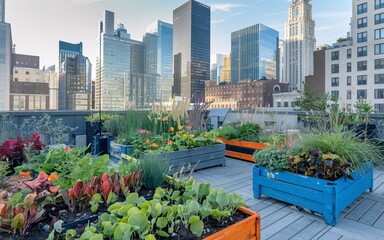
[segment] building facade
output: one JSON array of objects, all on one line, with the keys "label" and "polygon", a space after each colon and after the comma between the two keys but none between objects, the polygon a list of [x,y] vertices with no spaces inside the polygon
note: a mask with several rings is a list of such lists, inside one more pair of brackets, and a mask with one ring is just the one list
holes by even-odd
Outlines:
[{"label": "building facade", "polygon": [[0,22],[5,22],[5,0],[0,0]]},{"label": "building facade", "polygon": [[45,79],[46,81],[49,85],[49,109],[52,110],[58,110],[59,89],[59,76],[57,72],[56,71],[56,67],[57,66],[54,65],[44,68]]},{"label": "building facade", "polygon": [[225,55],[221,54],[216,54],[216,63],[212,64],[210,79],[212,80],[216,80],[217,84],[220,84],[222,81],[222,74],[224,67],[224,59]]},{"label": "building facade", "polygon": [[147,32],[157,35],[157,40],[155,60],[151,59],[146,56],[146,62],[152,62],[156,61],[156,69],[154,66],[153,69],[157,71],[146,72],[148,74],[154,74],[158,75],[157,86],[157,99],[164,102],[169,101],[172,96],[173,74],[173,25],[169,23],[162,21],[158,20],[152,24],[147,27]]},{"label": "building facade", "polygon": [[58,106],[59,110],[91,110],[91,69],[92,65],[87,57],[83,56],[83,47],[82,43],[76,44],[60,41],[59,44],[59,97]]},{"label": "building facade", "polygon": [[276,80],[266,80],[246,81],[242,81],[237,84],[225,84],[217,85],[216,80],[206,81],[205,90],[205,96],[206,102],[211,102],[210,108],[229,108],[235,110],[253,110],[264,107],[273,107],[273,99],[272,94],[275,93],[284,92],[288,91],[288,84],[280,83]]},{"label": "building facade", "polygon": [[172,91],[173,95],[180,96],[189,100],[192,102],[196,102],[204,98],[205,81],[210,79],[210,7],[194,0],[189,0],[189,1],[177,8],[173,12],[173,19],[174,35],[173,39],[174,69],[174,82]]},{"label": "building facade", "polygon": [[270,79],[276,79],[278,74],[279,54],[278,48],[279,34],[276,30],[270,28],[262,24],[258,24],[242,29],[231,34],[231,83],[236,85],[239,81],[248,80],[253,80],[265,78]]},{"label": "building facade", "polygon": [[10,111],[17,111],[40,110],[49,110],[49,85],[46,81],[44,71],[39,69],[39,60],[40,60],[38,56],[34,56],[18,54],[12,54],[13,77],[10,83]]},{"label": "building facade", "polygon": [[353,0],[352,19],[352,40],[346,39],[340,43],[333,45],[333,48],[326,50],[325,59],[325,89],[333,96],[339,98],[339,104],[348,111],[355,111],[355,105],[358,100],[364,100],[373,105],[376,113],[384,113],[384,1],[380,0],[369,1],[367,0]]},{"label": "building facade", "polygon": [[96,68],[95,97],[95,108],[98,110],[124,110],[128,109],[129,103],[129,96],[130,86],[129,82],[130,74],[130,36],[121,24],[115,35],[114,24],[114,13],[109,11],[105,11],[104,20],[100,22],[99,29],[99,35],[97,41]]},{"label": "building facade", "polygon": [[10,87],[12,68],[12,44],[11,25],[5,22],[5,0],[0,0],[0,95],[2,96],[0,99],[0,111],[8,111],[10,108]]},{"label": "building facade", "polygon": [[285,24],[284,67],[284,74],[282,77],[281,82],[290,83],[291,90],[296,89],[303,89],[303,85],[305,80],[305,76],[313,75],[313,53],[316,47],[315,30],[315,23],[312,18],[312,6],[309,0],[291,0],[291,4],[289,8],[289,17]]},{"label": "building facade", "polygon": [[221,73],[221,82],[230,83],[231,81],[231,55],[225,55],[224,58],[223,71]]}]

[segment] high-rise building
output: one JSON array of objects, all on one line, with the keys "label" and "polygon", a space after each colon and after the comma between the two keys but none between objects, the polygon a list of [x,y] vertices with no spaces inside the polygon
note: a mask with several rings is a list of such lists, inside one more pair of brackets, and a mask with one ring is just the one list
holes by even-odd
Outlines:
[{"label": "high-rise building", "polygon": [[100,22],[99,35],[97,41],[96,70],[96,84],[95,88],[96,94],[95,101],[95,108],[103,110],[124,110],[128,109],[129,103],[129,99],[130,85],[129,81],[130,77],[130,61],[131,57],[130,42],[130,36],[122,24],[120,24],[115,34],[114,25],[114,13],[109,11],[105,11],[104,20]]},{"label": "high-rise building", "polygon": [[49,109],[52,110],[56,110],[58,109],[59,89],[59,76],[57,72],[56,71],[56,67],[57,66],[54,65],[44,68],[45,78],[46,81],[49,85]]},{"label": "high-rise building", "polygon": [[285,36],[284,59],[284,69],[285,73],[281,80],[283,82],[290,83],[291,90],[296,89],[303,89],[303,84],[305,80],[305,76],[313,75],[313,53],[316,47],[315,30],[315,23],[312,18],[312,6],[310,2],[312,0],[291,0],[291,4],[289,8],[289,17],[285,24]]},{"label": "high-rise building", "polygon": [[[146,50],[146,74],[158,74],[157,97],[162,101],[168,101],[172,96],[173,74],[173,25],[169,23],[162,21],[158,20],[152,24],[147,27],[147,32],[151,33],[156,35],[157,44],[156,51],[156,61],[147,53],[152,53]],[[156,62],[156,67],[152,67],[157,71],[148,71],[148,67],[152,65],[147,62],[152,63]]]},{"label": "high-rise building", "polygon": [[0,22],[5,22],[5,0],[0,0]]},{"label": "high-rise building", "polygon": [[229,55],[225,55],[224,58],[223,71],[222,69],[221,76],[221,82],[231,83],[231,56]]},{"label": "high-rise building", "polygon": [[72,44],[61,40],[59,43],[59,104],[58,108],[61,110],[90,110],[91,98],[91,64],[88,58],[83,56],[83,46],[81,42],[78,44]]},{"label": "high-rise building", "polygon": [[279,56],[278,48],[279,34],[277,31],[262,24],[257,24],[252,26],[242,29],[231,34],[231,83],[236,85],[239,81],[246,80],[258,80],[263,78],[272,79],[276,79],[277,77]]},{"label": "high-rise building", "polygon": [[177,8],[173,12],[173,20],[174,34],[173,38],[174,70],[174,77],[173,94],[187,99],[192,102],[196,102],[204,98],[205,81],[210,79],[210,7],[194,0],[189,0],[189,1]]},{"label": "high-rise building", "polygon": [[10,83],[10,110],[13,111],[38,110],[49,110],[49,85],[45,78],[44,71],[39,69],[39,60],[40,60],[38,56],[34,56],[18,54],[12,54],[13,79]]},{"label": "high-rise building", "polygon": [[10,108],[10,87],[12,68],[12,44],[11,25],[5,22],[5,0],[0,0],[0,97],[0,111],[8,111]]},{"label": "high-rise building", "polygon": [[339,39],[337,43],[333,44],[333,47],[326,50],[325,57],[325,91],[330,93],[333,96],[339,98],[339,104],[348,111],[355,111],[355,105],[358,100],[364,100],[373,105],[376,113],[384,113],[384,13],[384,1],[380,0],[371,1],[367,0],[353,0],[351,32],[352,38]]},{"label": "high-rise building", "polygon": [[216,54],[216,63],[212,64],[210,79],[211,80],[216,80],[217,84],[220,84],[222,81],[221,74],[223,70],[224,66],[224,55],[222,54]]}]

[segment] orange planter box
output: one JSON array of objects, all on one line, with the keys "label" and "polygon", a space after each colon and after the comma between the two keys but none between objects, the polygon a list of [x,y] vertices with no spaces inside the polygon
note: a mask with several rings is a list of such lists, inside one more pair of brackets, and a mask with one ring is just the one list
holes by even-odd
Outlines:
[{"label": "orange planter box", "polygon": [[[261,150],[267,147],[268,145],[262,143],[246,141],[238,140],[230,140],[220,137],[217,138],[227,145],[232,146],[239,148],[245,148],[249,150],[250,149],[255,151],[257,150]],[[226,150],[226,156],[235,158],[252,162],[254,162],[253,158],[253,154],[245,153],[237,151],[231,150]]]},{"label": "orange planter box", "polygon": [[243,207],[242,206],[239,210],[249,215],[249,217],[220,231],[203,239],[205,240],[260,240],[260,214],[253,211]]}]

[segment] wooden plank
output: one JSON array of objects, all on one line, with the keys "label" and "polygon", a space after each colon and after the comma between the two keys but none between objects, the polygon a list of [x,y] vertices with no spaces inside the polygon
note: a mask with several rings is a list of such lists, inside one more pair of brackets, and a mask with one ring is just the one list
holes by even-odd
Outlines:
[{"label": "wooden plank", "polygon": [[[281,218],[273,223],[273,224],[263,229],[263,226],[262,228],[263,230],[261,236],[262,234],[263,239],[268,239],[272,236],[288,226],[293,222],[297,220],[302,217],[302,216],[298,214],[291,213]],[[261,219],[261,223],[262,225],[262,221]]]},{"label": "wooden plank", "polygon": [[261,216],[266,217],[274,213],[287,206],[287,205],[281,202],[277,202],[259,211],[257,212],[259,212]]},{"label": "wooden plank", "polygon": [[320,240],[338,240],[342,238],[342,235],[339,234],[331,231],[329,231],[327,232],[319,238],[317,239]]},{"label": "wooden plank", "polygon": [[370,208],[375,204],[375,201],[368,199],[364,199],[358,206],[353,209],[350,213],[345,216],[345,218],[355,221],[358,221],[368,210]]},{"label": "wooden plank", "polygon": [[339,221],[337,225],[336,226],[332,228],[332,232],[338,233],[347,239],[358,239],[358,240],[362,239],[366,240],[370,239],[375,240],[384,239],[384,230],[383,230],[376,228],[363,224],[344,218],[343,220]]},{"label": "wooden plank", "polygon": [[384,174],[382,174],[380,175],[374,179],[374,185],[373,183],[374,187],[373,192],[375,192],[377,188],[381,186],[384,182]]},{"label": "wooden plank", "polygon": [[380,229],[383,229],[384,231],[384,214],[382,214],[376,221],[373,225],[373,227]]},{"label": "wooden plank", "polygon": [[231,157],[243,160],[254,163],[255,161],[253,159],[253,155],[249,154],[243,153],[227,150],[226,151],[225,155],[228,157]]},{"label": "wooden plank", "polygon": [[384,203],[382,202],[376,202],[358,221],[364,224],[370,225],[370,226],[374,224],[381,215],[383,214],[384,210]]},{"label": "wooden plank", "polygon": [[296,235],[290,239],[294,240],[298,240],[313,239],[314,236],[328,226],[324,223],[316,221],[315,221],[309,225]]},{"label": "wooden plank", "polygon": [[288,239],[295,235],[299,232],[304,228],[311,224],[313,221],[306,218],[302,217],[277,233],[270,238],[268,239],[271,240],[275,240]]},{"label": "wooden plank", "polygon": [[265,217],[261,216],[261,228],[262,230],[273,224],[280,219],[281,219],[290,214],[292,214],[292,211],[290,211],[285,208],[282,209],[278,211],[274,213],[276,214],[270,215]]}]

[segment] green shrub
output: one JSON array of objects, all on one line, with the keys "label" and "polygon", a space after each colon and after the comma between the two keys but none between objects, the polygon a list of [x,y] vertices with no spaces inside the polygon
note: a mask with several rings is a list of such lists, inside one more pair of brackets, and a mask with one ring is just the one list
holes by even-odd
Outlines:
[{"label": "green shrub", "polygon": [[276,146],[271,146],[259,151],[254,152],[254,159],[257,165],[263,166],[267,168],[271,171],[282,171],[289,170],[290,166],[289,159],[288,161],[287,149],[285,148],[279,148]]},{"label": "green shrub", "polygon": [[138,172],[141,168],[143,172],[142,176],[141,181],[143,185],[146,189],[156,189],[156,188],[161,186],[163,182],[163,177],[168,171],[168,162],[166,161],[160,160],[153,156],[146,156],[145,158],[139,159],[138,164],[134,166],[135,170],[133,171]]}]

